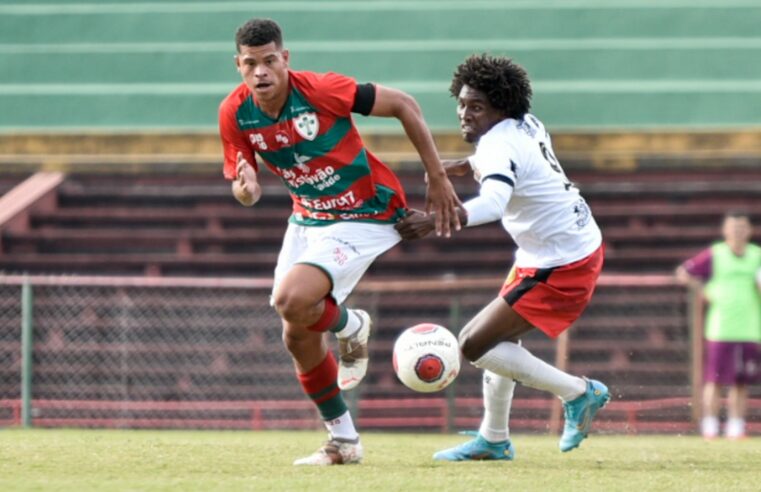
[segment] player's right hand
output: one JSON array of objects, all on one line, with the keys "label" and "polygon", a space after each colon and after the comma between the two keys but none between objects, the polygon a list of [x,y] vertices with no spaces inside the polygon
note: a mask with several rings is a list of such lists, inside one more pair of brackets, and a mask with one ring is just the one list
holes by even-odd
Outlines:
[{"label": "player's right hand", "polygon": [[242,152],[238,152],[237,156],[236,173],[236,178],[233,182],[233,194],[238,201],[245,206],[251,206],[257,202],[261,196],[261,188],[258,182],[256,171],[252,165],[247,161]]},{"label": "player's right hand", "polygon": [[451,236],[451,230],[459,231],[461,227],[460,221],[457,212],[458,207],[462,207],[462,204],[456,193],[452,184],[446,175],[441,175],[434,181],[433,176],[428,176],[427,190],[426,195],[426,213],[434,215],[436,235],[440,236],[443,234],[446,238]]}]

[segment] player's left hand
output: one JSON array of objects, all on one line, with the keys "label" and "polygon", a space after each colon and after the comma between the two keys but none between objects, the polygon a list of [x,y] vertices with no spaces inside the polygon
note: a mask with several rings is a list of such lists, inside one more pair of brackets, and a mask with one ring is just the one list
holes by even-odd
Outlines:
[{"label": "player's left hand", "polygon": [[459,231],[461,227],[460,221],[457,212],[457,208],[463,206],[456,193],[452,184],[446,175],[442,175],[434,178],[434,176],[428,176],[426,199],[426,212],[433,215],[435,225],[436,235],[441,236],[450,237],[452,229]]},{"label": "player's left hand", "polygon": [[412,240],[424,237],[432,232],[435,228],[434,217],[419,210],[411,209],[407,213],[406,217],[395,224],[395,228],[404,240]]}]

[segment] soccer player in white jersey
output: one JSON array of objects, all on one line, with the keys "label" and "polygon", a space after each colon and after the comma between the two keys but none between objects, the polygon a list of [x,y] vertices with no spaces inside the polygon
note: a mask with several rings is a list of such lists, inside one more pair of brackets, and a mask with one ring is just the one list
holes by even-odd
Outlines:
[{"label": "soccer player in white jersey", "polygon": [[[526,71],[508,58],[474,54],[457,67],[450,89],[457,102],[457,112],[464,140],[476,146],[475,153],[468,158],[444,163],[450,175],[463,175],[470,171],[480,184],[478,196],[466,202],[459,212],[461,223],[469,227],[499,220],[518,246],[514,264],[498,296],[480,311],[460,332],[459,339],[463,356],[483,371],[484,418],[475,438],[458,446],[435,453],[433,459],[451,461],[476,460],[512,460],[515,455],[507,426],[515,382],[553,393],[563,401],[565,424],[559,447],[564,452],[575,449],[587,435],[595,415],[610,399],[608,388],[601,382],[567,374],[536,357],[520,344],[520,337],[531,330],[538,329],[555,339],[578,318],[590,300],[603,263],[603,249],[601,233],[586,203],[577,189],[567,178],[554,155],[549,135],[541,122],[529,112],[532,92]],[[434,230],[434,218],[412,210],[396,227],[404,239],[419,239]]]}]

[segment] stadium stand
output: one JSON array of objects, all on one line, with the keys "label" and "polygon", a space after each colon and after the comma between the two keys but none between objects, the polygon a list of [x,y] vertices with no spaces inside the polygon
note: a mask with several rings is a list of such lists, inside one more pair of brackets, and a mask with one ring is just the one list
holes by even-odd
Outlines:
[{"label": "stadium stand", "polygon": [[0,174],[0,196],[2,196],[12,189],[17,185],[29,177],[29,173],[24,174]]},{"label": "stadium stand", "polygon": [[[453,130],[456,124],[446,91],[453,68],[470,53],[487,51],[512,56],[529,70],[536,87],[535,111],[555,129],[711,128],[759,124],[756,109],[761,104],[758,26],[761,21],[761,9],[755,1],[585,2],[571,4],[550,0],[529,3],[497,0],[470,2],[415,0],[400,2],[260,2],[255,9],[244,3],[192,2],[90,2],[0,3],[0,58],[5,69],[0,72],[0,130],[107,129],[132,132],[138,129],[180,130],[214,129],[217,103],[238,80],[232,66],[233,32],[250,16],[272,17],[282,24],[295,67],[320,71],[336,70],[366,80],[397,85],[418,97],[435,130]],[[368,124],[387,129],[392,123],[368,119]]]},{"label": "stadium stand", "polygon": [[[26,225],[5,228],[0,233],[0,270],[12,273],[46,273],[250,276],[270,276],[291,206],[285,191],[266,170],[261,175],[265,186],[264,200],[251,209],[245,209],[232,199],[228,184],[218,175],[70,175],[57,189],[52,204],[29,211]],[[754,219],[761,223],[761,168],[749,168],[728,173],[724,169],[682,172],[670,170],[608,173],[580,171],[571,175],[590,203],[604,232],[607,248],[607,272],[668,272],[683,259],[717,238],[720,217],[730,208],[748,209]],[[497,223],[467,230],[451,239],[432,238],[396,247],[372,267],[371,275],[389,277],[410,275],[494,275],[494,264],[504,268],[512,259],[512,244]],[[424,187],[420,170],[402,172],[412,207],[423,207]],[[456,184],[464,198],[476,188],[472,179],[456,179]]]}]

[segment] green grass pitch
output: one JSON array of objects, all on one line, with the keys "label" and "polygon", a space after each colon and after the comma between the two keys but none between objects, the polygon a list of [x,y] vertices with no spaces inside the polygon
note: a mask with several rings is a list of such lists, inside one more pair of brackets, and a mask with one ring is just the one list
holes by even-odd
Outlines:
[{"label": "green grass pitch", "polygon": [[725,492],[761,490],[761,438],[734,442],[723,440],[708,442],[694,436],[630,436],[592,435],[580,448],[566,454],[558,452],[556,436],[514,435],[517,457],[515,462],[436,463],[431,460],[432,452],[468,439],[457,435],[423,434],[364,433],[365,458],[363,465],[322,468],[291,466],[293,460],[314,450],[326,436],[320,432],[168,431],[0,429],[0,491],[109,491],[128,490],[151,491],[325,491],[336,492],[383,491],[654,491],[713,490]]}]

